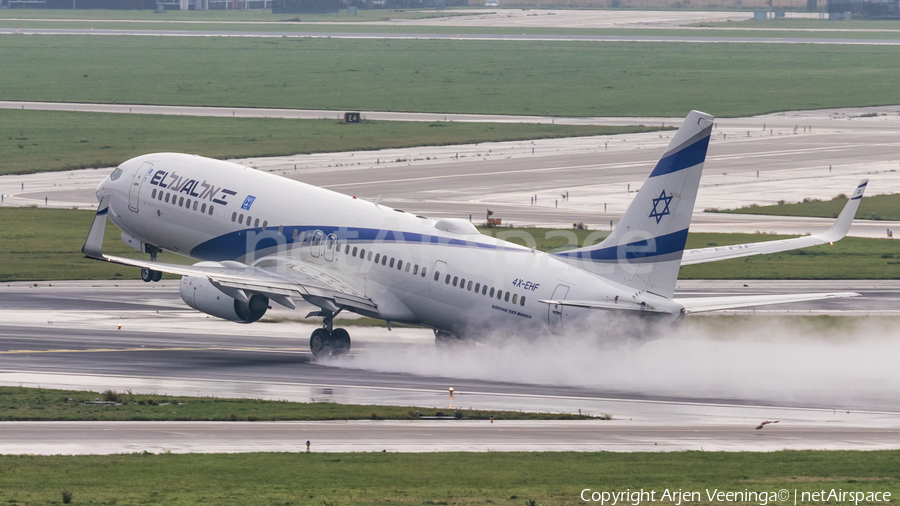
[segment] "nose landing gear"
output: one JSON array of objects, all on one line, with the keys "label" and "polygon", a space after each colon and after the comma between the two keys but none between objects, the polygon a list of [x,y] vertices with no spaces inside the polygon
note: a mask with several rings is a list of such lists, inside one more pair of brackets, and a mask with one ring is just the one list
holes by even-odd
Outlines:
[{"label": "nose landing gear", "polygon": [[349,352],[351,345],[351,340],[348,332],[342,328],[333,328],[333,319],[341,311],[333,312],[325,310],[308,313],[307,317],[314,316],[323,316],[323,328],[317,329],[310,335],[310,349],[315,357],[324,357],[331,356],[336,357],[344,355]]}]

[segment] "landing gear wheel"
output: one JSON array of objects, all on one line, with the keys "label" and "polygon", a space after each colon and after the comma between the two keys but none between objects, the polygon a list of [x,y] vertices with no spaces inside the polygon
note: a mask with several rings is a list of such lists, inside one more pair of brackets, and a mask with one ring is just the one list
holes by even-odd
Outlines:
[{"label": "landing gear wheel", "polygon": [[315,357],[320,357],[329,355],[331,351],[331,335],[324,329],[317,329],[310,335],[310,350]]},{"label": "landing gear wheel", "polygon": [[150,269],[146,268],[142,268],[141,271],[141,279],[145,282],[149,282],[153,281],[154,271]]},{"label": "landing gear wheel", "polygon": [[342,328],[338,328],[333,330],[331,335],[332,339],[332,349],[331,354],[334,356],[342,356],[349,352],[351,345],[351,340],[348,332]]},{"label": "landing gear wheel", "polygon": [[160,281],[162,276],[162,272],[160,271],[152,271],[153,273],[152,281],[154,282],[158,282]]}]

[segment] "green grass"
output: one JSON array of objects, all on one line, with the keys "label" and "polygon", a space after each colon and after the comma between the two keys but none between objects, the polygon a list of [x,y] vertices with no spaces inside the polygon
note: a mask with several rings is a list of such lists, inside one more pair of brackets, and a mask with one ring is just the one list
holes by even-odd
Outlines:
[{"label": "green grass", "polygon": [[273,107],[404,111],[529,114],[573,116],[682,116],[692,109],[701,109],[722,117],[751,115],[783,110],[882,105],[897,102],[895,83],[900,81],[900,66],[886,64],[900,59],[900,46],[784,45],[775,50],[768,44],[708,44],[482,41],[208,38],[151,37],[27,36],[0,36],[4,57],[0,83],[0,100],[19,100]]},{"label": "green grass", "polygon": [[[84,258],[81,249],[94,216],[94,211],[24,208],[0,208],[0,282],[76,279],[139,279],[139,269]],[[119,230],[113,224],[108,224],[103,245],[104,253],[126,257],[147,259],[148,255],[140,253],[120,240]],[[176,254],[160,254],[159,260],[171,263],[195,263],[190,259]],[[164,275],[164,279],[179,279],[172,276]]]},{"label": "green grass", "polygon": [[[285,442],[285,448],[298,453],[204,454],[138,454],[107,456],[0,456],[0,502],[13,505],[60,504],[62,490],[71,490],[73,504],[256,505],[315,505],[364,504],[548,506],[581,504],[581,490],[621,492],[642,490],[655,491],[656,504],[675,505],[679,502],[659,501],[664,491],[700,491],[703,504],[722,504],[706,500],[706,490],[776,492],[781,489],[804,491],[889,491],[893,502],[900,493],[900,451],[788,451],[765,453],[708,452],[622,453],[537,452],[533,453],[316,453],[316,440],[312,437],[313,453],[304,452],[305,436]],[[761,504],[751,501],[736,504]]]},{"label": "green grass", "polygon": [[[81,279],[138,279],[138,269],[85,259],[79,252],[94,214],[90,211],[26,208],[0,208],[0,265],[0,282]],[[850,237],[833,244],[781,253],[681,267],[680,279],[900,279],[900,244],[888,239],[867,239]],[[566,237],[546,238],[548,232],[558,235],[569,235],[569,230],[527,228],[519,229],[497,228],[482,231],[520,244],[535,245],[541,250],[564,249],[572,246]],[[772,240],[788,237],[764,234],[719,234],[693,233],[688,236],[687,249]],[[104,239],[104,250],[107,254],[139,258],[147,257],[121,242],[117,228],[110,224]],[[597,242],[607,235],[607,231],[571,230],[575,235],[574,243],[581,244],[592,234],[591,242]],[[192,259],[165,252],[159,261],[179,263],[192,263]]]},{"label": "green grass", "polygon": [[114,166],[134,156],[160,151],[185,152],[218,158],[287,155],[301,153],[328,152],[529,139],[611,134],[659,130],[655,128],[553,125],[502,123],[364,121],[358,124],[347,124],[337,120],[308,120],[253,118],[226,118],[131,114],[12,110],[0,110],[0,152],[4,153],[0,166],[0,174]]},{"label": "green grass", "polygon": [[[847,203],[847,197],[842,194],[830,200],[826,201],[814,199],[806,199],[800,203],[760,206],[751,206],[734,209],[712,211],[733,214],[744,214],[836,218]],[[900,194],[887,194],[863,197],[855,217],[856,219],[885,220],[893,221],[900,220]]]},{"label": "green grass", "polygon": [[[402,406],[351,405],[322,402],[305,403],[251,399],[231,399],[158,395],[141,395],[108,390],[103,393],[79,391],[13,387],[0,387],[0,421],[270,421],[293,420],[350,420],[373,419],[414,420],[424,416],[455,416],[460,419],[488,420],[492,414],[496,420],[532,419],[555,420],[589,419],[589,415],[560,413],[531,413],[508,411],[459,410]],[[117,403],[109,405],[84,403],[96,401]]]}]

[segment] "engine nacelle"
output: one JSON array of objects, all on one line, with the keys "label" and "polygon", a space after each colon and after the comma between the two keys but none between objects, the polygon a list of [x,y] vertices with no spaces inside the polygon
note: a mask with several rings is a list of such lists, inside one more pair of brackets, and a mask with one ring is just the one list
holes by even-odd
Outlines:
[{"label": "engine nacelle", "polygon": [[248,302],[242,302],[226,294],[211,284],[206,277],[183,276],[181,281],[180,292],[183,301],[189,306],[204,313],[224,319],[240,323],[251,323],[260,319],[267,311],[269,304],[269,299],[265,295],[257,294],[248,294]]}]

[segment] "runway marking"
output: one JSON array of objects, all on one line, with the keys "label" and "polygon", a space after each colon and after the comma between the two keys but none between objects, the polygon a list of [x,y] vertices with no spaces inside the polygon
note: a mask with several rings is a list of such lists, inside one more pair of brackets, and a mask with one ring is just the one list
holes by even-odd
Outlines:
[{"label": "runway marking", "polygon": [[308,351],[304,348],[270,348],[248,347],[171,347],[157,348],[139,347],[137,348],[106,348],[84,349],[59,349],[37,350],[12,350],[0,351],[0,355],[5,354],[28,354],[51,353],[91,353],[114,352],[155,351],[248,351],[271,352],[303,352]]}]

